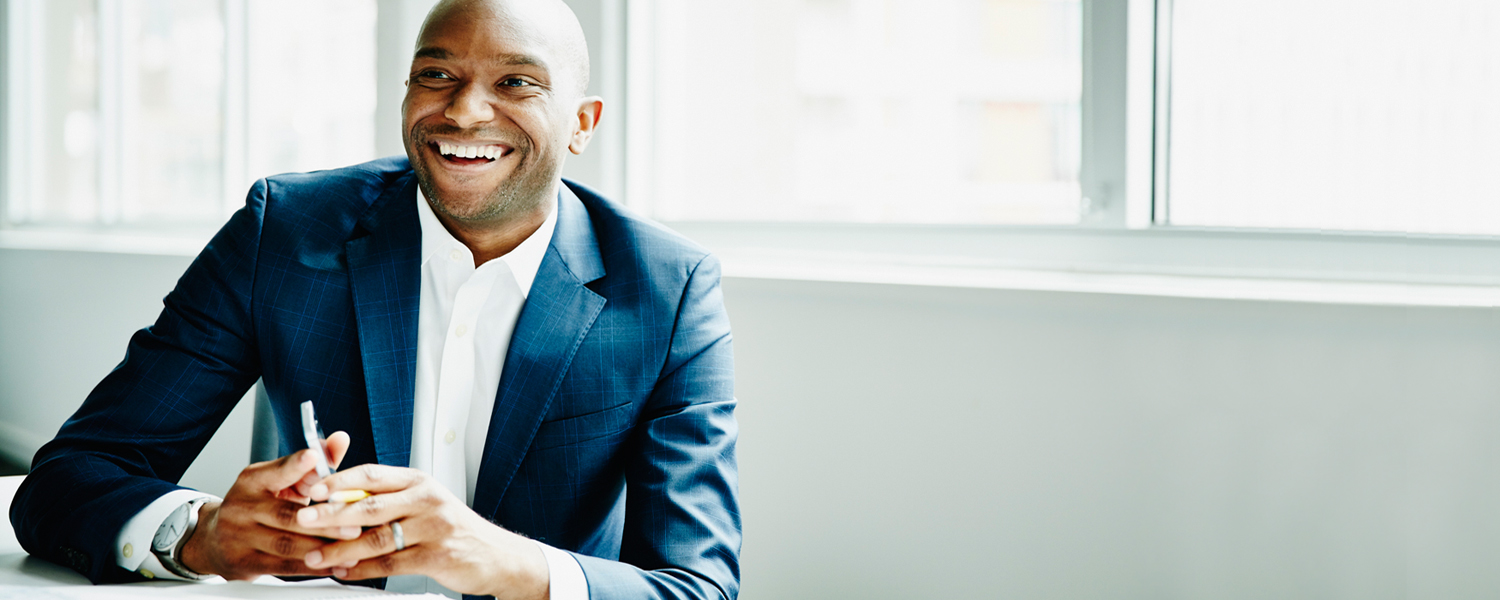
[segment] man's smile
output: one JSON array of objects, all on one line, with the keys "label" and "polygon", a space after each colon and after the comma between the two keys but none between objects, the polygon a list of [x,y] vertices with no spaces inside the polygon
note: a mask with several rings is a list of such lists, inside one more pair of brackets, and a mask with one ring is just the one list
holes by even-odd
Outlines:
[{"label": "man's smile", "polygon": [[444,141],[433,141],[428,143],[428,147],[439,155],[444,163],[461,166],[471,166],[488,165],[513,153],[513,149],[507,145],[499,144],[488,144],[464,143]]}]

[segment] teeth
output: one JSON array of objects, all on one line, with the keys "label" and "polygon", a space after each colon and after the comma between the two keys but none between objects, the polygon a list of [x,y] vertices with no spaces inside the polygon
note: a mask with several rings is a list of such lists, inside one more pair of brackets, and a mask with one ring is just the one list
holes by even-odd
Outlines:
[{"label": "teeth", "polygon": [[441,154],[463,158],[474,158],[481,157],[489,159],[494,159],[502,155],[504,151],[503,147],[496,145],[474,146],[466,146],[443,142],[438,142],[439,150]]}]

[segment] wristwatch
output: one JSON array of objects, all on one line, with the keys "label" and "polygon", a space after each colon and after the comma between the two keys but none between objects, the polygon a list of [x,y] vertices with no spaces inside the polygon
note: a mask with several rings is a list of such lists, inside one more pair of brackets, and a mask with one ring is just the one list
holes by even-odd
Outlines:
[{"label": "wristwatch", "polygon": [[164,568],[179,577],[191,580],[203,580],[210,576],[193,572],[180,562],[182,549],[195,530],[198,522],[199,508],[209,500],[205,498],[197,498],[179,507],[171,513],[158,529],[152,543],[152,552]]}]

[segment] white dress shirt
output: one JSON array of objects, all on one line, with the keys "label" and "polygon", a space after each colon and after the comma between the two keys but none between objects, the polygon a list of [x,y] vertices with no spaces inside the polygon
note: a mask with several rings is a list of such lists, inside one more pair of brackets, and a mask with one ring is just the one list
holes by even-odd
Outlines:
[{"label": "white dress shirt", "polygon": [[[541,227],[510,253],[475,267],[473,253],[443,226],[420,191],[416,198],[422,236],[420,293],[415,390],[410,466],[432,475],[436,481],[472,507],[478,473],[509,342],[531,286],[549,246],[556,222],[556,201]],[[119,565],[129,570],[145,569],[154,576],[171,577],[150,554],[149,544],[157,529],[175,507],[206,494],[183,490],[163,496],[133,517],[121,531],[116,546]],[[588,600],[587,582],[577,561],[570,554],[538,542],[550,570],[550,597],[554,600]],[[458,594],[421,575],[390,577],[386,590],[406,592],[431,592],[458,598]]]}]

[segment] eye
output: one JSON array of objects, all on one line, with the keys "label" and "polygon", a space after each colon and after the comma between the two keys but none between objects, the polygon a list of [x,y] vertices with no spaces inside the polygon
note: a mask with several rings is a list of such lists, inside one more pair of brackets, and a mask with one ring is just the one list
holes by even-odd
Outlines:
[{"label": "eye", "polygon": [[432,68],[427,70],[424,70],[417,73],[416,77],[428,79],[447,80],[453,79],[446,73]]},{"label": "eye", "polygon": [[520,88],[535,85],[530,82],[520,78],[513,77],[503,80],[498,84],[502,87]]}]

